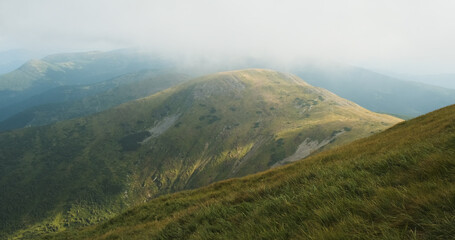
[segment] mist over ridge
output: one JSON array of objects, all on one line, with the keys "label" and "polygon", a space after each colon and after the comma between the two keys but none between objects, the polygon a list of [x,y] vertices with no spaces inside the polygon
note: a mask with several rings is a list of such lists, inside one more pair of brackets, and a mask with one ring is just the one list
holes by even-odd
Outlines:
[{"label": "mist over ridge", "polygon": [[445,0],[427,1],[342,1],[216,1],[198,0],[189,2],[183,1],[127,1],[123,0],[105,1],[68,1],[46,0],[42,1],[7,0],[0,2],[0,51],[19,48],[45,50],[49,53],[95,50],[108,50],[134,47],[173,57],[182,57],[190,61],[194,58],[206,57],[216,61],[227,58],[250,57],[289,63],[302,57],[307,58],[330,59],[344,63],[410,74],[432,74],[453,73],[455,58],[453,43],[455,39],[455,18],[452,13],[455,8],[455,2]]}]

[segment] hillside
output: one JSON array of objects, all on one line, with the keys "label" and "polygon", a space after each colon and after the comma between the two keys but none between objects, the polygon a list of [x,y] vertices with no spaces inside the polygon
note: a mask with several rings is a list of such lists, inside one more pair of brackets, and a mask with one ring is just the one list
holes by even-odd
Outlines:
[{"label": "hillside", "polygon": [[46,125],[51,123],[78,117],[85,116],[105,110],[126,102],[147,96],[170,87],[190,78],[184,74],[171,71],[151,71],[149,70],[126,74],[109,80],[89,85],[65,86],[55,88],[34,96],[24,101],[0,110],[5,113],[16,112],[20,109],[26,109],[0,122],[0,131],[3,131],[25,127]]},{"label": "hillside", "polygon": [[308,83],[316,86],[324,88],[342,97],[352,101],[372,111],[415,117],[449,105],[455,103],[455,90],[439,87],[417,82],[402,80],[361,68],[352,66],[333,63],[326,63],[320,64],[314,63],[295,67],[290,71],[303,79],[307,79]]},{"label": "hillside", "polygon": [[399,124],[383,132],[338,148],[321,153],[291,165],[246,177],[219,182],[203,188],[159,197],[141,206],[133,208],[110,220],[95,226],[48,236],[44,239],[454,239],[455,230],[455,104],[423,116]]},{"label": "hillside", "polygon": [[405,79],[412,80],[428,84],[430,84],[446,88],[455,89],[455,74],[431,74],[427,75],[408,75],[400,76]]},{"label": "hillside", "polygon": [[[9,73],[0,75],[0,108],[4,108],[9,107],[14,109],[16,103],[19,103],[31,97],[56,87],[63,86],[91,84],[107,80],[127,73],[131,73],[146,69],[154,70],[161,69],[165,69],[168,65],[166,62],[156,57],[150,56],[131,50],[119,50],[107,52],[92,52],[68,53],[51,55],[39,60],[36,59],[28,61],[19,68]],[[18,108],[17,112],[0,112],[0,121],[15,114],[25,109],[23,108]]]},{"label": "hillside", "polygon": [[2,74],[10,72],[16,69],[22,65],[29,60],[34,58],[38,58],[42,56],[43,55],[38,52],[30,51],[23,49],[11,49],[13,50],[1,51],[0,52],[0,74]]},{"label": "hillside", "polygon": [[124,104],[112,109],[87,117],[61,122],[47,126],[17,130],[0,134],[0,187],[3,193],[0,197],[1,232],[30,236],[40,233],[93,224],[108,218],[127,208],[166,193],[203,186],[219,180],[242,176],[276,167],[300,159],[316,152],[360,138],[385,129],[400,121],[396,118],[368,111],[323,89],[313,87],[293,75],[267,70],[243,70],[213,74],[186,82],[148,97]]}]

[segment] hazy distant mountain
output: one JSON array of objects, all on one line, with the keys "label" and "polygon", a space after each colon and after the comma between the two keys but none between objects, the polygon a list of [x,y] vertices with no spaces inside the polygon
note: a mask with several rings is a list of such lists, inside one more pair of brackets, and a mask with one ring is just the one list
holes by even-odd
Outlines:
[{"label": "hazy distant mountain", "polygon": [[187,75],[174,72],[162,71],[141,71],[135,73],[125,74],[119,77],[106,81],[89,85],[68,86],[64,86],[52,89],[40,94],[33,96],[25,101],[0,110],[4,114],[9,115],[21,109],[27,109],[0,122],[0,131],[25,127],[45,125],[51,123],[68,119],[84,116],[105,110],[125,102],[144,97],[172,86],[189,78]]},{"label": "hazy distant mountain", "polygon": [[337,64],[310,64],[295,68],[291,71],[309,83],[313,85],[325,88],[340,96],[352,101],[372,111],[411,116],[417,116],[451,104],[455,104],[455,90],[443,88],[431,85],[416,82],[401,80],[360,68]]},{"label": "hazy distant mountain", "polygon": [[454,173],[455,159],[455,105],[397,125],[386,131],[336,149],[327,151],[286,167],[238,179],[218,183],[192,191],[163,196],[129,210],[97,226],[53,235],[46,239],[256,239],[453,239],[455,232],[454,215],[455,177]]},{"label": "hazy distant mountain", "polygon": [[2,74],[10,72],[18,68],[26,62],[34,58],[39,58],[43,56],[44,55],[36,52],[35,52],[22,49],[16,49],[12,50],[4,51],[0,52],[0,74]]},{"label": "hazy distant mountain", "polygon": [[119,50],[108,52],[97,52],[62,54],[51,55],[40,60],[32,60],[13,72],[0,76],[0,110],[0,121],[24,110],[24,102],[28,102],[27,107],[32,107],[41,94],[55,87],[88,84],[104,81],[123,74],[135,72],[146,69],[158,70],[169,69],[175,69],[179,72],[192,76],[227,70],[247,68],[271,68],[294,73],[313,85],[325,88],[364,107],[373,111],[394,114],[402,116],[417,116],[450,104],[455,103],[455,89],[447,89],[415,82],[401,80],[361,68],[333,63],[321,63],[317,61],[298,61],[291,64],[292,67],[272,63],[264,59],[245,58],[233,59],[215,59],[165,60],[132,50]]},{"label": "hazy distant mountain", "polygon": [[418,75],[405,75],[401,74],[403,75],[396,75],[403,79],[420,82],[428,84],[442,87],[446,88],[455,89],[455,74],[438,74]]},{"label": "hazy distant mountain", "polygon": [[[51,55],[39,60],[30,60],[15,71],[0,76],[0,108],[4,108],[10,106],[53,88],[60,86],[88,84],[104,81],[123,74],[130,73],[146,69],[156,70],[166,68],[167,63],[158,58],[149,56],[132,50],[119,50],[108,52],[92,52],[61,54]],[[0,114],[0,121],[12,115]]]},{"label": "hazy distant mountain", "polygon": [[244,70],[219,73],[191,80],[144,98],[133,101],[94,115],[40,127],[25,128],[0,134],[0,217],[0,231],[4,233],[21,229],[27,230],[16,232],[17,236],[34,238],[35,234],[92,224],[113,216],[122,210],[161,194],[199,187],[216,181],[257,172],[298,160],[310,154],[360,138],[385,129],[402,120],[390,116],[371,112],[326,90],[309,85],[294,75],[267,70]]}]

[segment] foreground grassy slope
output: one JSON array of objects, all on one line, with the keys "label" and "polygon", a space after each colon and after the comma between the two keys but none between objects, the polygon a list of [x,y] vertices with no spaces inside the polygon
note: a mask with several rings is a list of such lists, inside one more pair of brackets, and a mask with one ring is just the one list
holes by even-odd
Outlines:
[{"label": "foreground grassy slope", "polygon": [[162,194],[204,186],[213,182],[266,170],[292,160],[298,160],[306,154],[316,152],[366,136],[389,127],[401,120],[390,116],[374,113],[322,89],[313,87],[293,75],[269,70],[254,69],[213,74],[186,82],[148,97],[124,104],[112,109],[88,117],[65,121],[42,127],[24,129],[0,134],[0,187],[3,193],[0,197],[0,233],[16,233],[17,236],[34,238],[38,234],[93,224],[111,217],[129,207],[146,201]]},{"label": "foreground grassy slope", "polygon": [[354,142],[348,145],[327,151],[287,166],[242,178],[223,181],[200,189],[163,196],[128,211],[102,224],[87,228],[46,237],[46,239],[285,239],[289,238],[306,239],[452,239],[455,235],[455,104],[415,119],[404,122],[384,132]]}]

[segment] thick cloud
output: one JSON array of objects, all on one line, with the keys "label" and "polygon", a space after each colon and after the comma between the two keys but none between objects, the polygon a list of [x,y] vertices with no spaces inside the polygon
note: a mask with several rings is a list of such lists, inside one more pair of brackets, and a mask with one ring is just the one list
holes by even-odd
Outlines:
[{"label": "thick cloud", "polygon": [[164,0],[160,1],[106,0],[27,0],[1,0],[0,5],[0,51],[13,48],[46,49],[53,51],[73,51],[99,49],[104,50],[125,47],[141,47],[169,54],[201,55],[217,57],[226,56],[254,56],[289,61],[297,57],[307,57],[328,58],[359,65],[392,71],[415,73],[431,73],[454,72],[455,66],[455,1],[447,0],[393,0],[375,1],[371,0],[273,1],[269,0],[237,1],[196,0],[188,1]]}]

